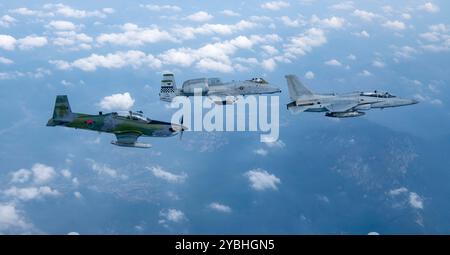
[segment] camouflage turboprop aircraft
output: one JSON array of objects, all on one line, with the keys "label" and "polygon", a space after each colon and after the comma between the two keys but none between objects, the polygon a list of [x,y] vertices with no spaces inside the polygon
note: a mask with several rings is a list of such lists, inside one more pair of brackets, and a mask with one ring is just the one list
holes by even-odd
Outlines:
[{"label": "camouflage turboprop aircraft", "polygon": [[173,136],[180,133],[180,139],[184,130],[188,129],[182,125],[182,119],[180,125],[177,124],[153,120],[144,117],[142,111],[134,112],[121,112],[103,113],[101,112],[97,115],[84,114],[72,112],[66,95],[58,95],[56,99],[53,116],[48,122],[46,126],[62,126],[79,129],[83,129],[101,132],[112,133],[116,135],[118,141],[111,141],[113,145],[128,147],[145,148],[151,147],[151,144],[138,143],[137,140],[140,136],[149,137],[166,137]]}]

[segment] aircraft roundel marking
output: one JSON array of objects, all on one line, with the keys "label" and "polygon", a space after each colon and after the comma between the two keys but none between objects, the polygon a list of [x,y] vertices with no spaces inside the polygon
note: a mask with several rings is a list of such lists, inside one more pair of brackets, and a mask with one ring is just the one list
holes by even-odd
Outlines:
[{"label": "aircraft roundel marking", "polygon": [[95,122],[91,119],[89,119],[85,121],[86,124],[91,125]]}]

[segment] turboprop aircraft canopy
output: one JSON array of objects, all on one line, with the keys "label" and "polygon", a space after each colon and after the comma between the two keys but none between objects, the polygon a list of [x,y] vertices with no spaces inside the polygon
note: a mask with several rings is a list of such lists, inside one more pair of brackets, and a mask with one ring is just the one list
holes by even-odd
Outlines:
[{"label": "turboprop aircraft canopy", "polygon": [[149,122],[152,121],[148,118],[147,118],[144,116],[142,111],[133,112],[131,111],[123,111],[119,112],[115,112],[112,114],[129,119],[136,120],[144,122]]}]

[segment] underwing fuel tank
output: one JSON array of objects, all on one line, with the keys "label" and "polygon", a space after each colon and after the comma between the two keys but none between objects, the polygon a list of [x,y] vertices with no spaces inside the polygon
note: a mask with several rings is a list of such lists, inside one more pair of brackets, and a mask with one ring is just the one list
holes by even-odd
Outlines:
[{"label": "underwing fuel tank", "polygon": [[111,144],[118,146],[125,147],[142,148],[151,148],[151,146],[150,144],[140,143],[134,142],[136,143],[125,143],[117,141],[111,141]]},{"label": "underwing fuel tank", "polygon": [[361,116],[366,114],[363,112],[355,111],[351,111],[353,112],[328,112],[324,115],[328,117],[343,118],[352,117],[356,117]]}]

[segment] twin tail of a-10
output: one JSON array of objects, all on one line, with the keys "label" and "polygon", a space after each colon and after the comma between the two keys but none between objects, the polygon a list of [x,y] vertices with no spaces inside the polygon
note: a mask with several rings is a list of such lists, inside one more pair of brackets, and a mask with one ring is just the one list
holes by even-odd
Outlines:
[{"label": "twin tail of a-10", "polygon": [[325,116],[338,118],[355,117],[364,115],[367,110],[378,108],[380,109],[418,104],[418,100],[399,98],[387,92],[381,92],[377,91],[369,92],[357,92],[342,94],[316,94],[303,85],[295,75],[285,75],[287,82],[291,103],[287,104],[287,109],[291,110],[293,113],[310,112],[325,112]]},{"label": "twin tail of a-10", "polygon": [[154,120],[145,117],[141,111],[135,112],[130,111],[126,112],[99,113],[98,115],[94,115],[78,113],[73,113],[66,95],[58,95],[56,99],[54,110],[52,118],[48,121],[47,126],[61,126],[78,129],[82,129],[101,132],[111,133],[115,135],[118,140],[110,142],[115,145],[125,147],[148,148],[152,145],[137,142],[138,137],[168,137],[180,134],[180,139],[182,134],[187,128],[182,125],[182,119],[180,124],[166,122]]},{"label": "twin tail of a-10", "polygon": [[215,104],[233,104],[238,98],[238,96],[272,94],[282,92],[279,88],[269,83],[262,78],[253,78],[249,80],[224,82],[219,78],[201,78],[186,80],[183,84],[181,88],[177,88],[175,79],[173,74],[164,74],[161,83],[160,100],[168,102],[172,102],[173,99],[178,96],[183,96],[187,97],[192,96],[206,96],[212,100]]}]

